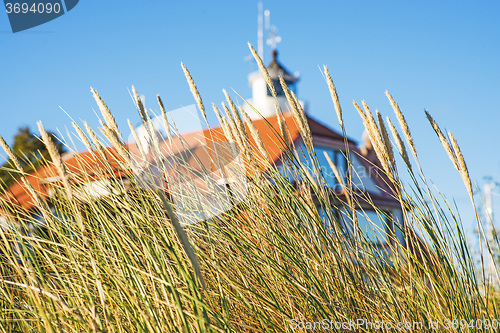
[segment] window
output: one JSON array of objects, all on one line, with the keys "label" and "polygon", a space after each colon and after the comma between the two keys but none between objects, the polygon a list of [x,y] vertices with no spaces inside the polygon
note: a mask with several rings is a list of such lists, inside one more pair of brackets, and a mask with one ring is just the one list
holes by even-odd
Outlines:
[{"label": "window", "polygon": [[[321,173],[325,181],[327,186],[333,189],[339,189],[339,183],[327,159],[324,154],[326,151],[326,153],[335,165],[339,171],[341,179],[345,180],[345,172],[347,163],[343,152],[337,149],[318,146],[314,146],[315,154],[318,161]],[[304,147],[301,149],[305,153],[299,152],[300,158],[303,165],[307,168],[309,172],[313,175],[315,174],[314,170],[314,164],[308,156]]]},{"label": "window", "polygon": [[[271,79],[273,85],[277,96],[285,96],[283,89],[279,80],[280,79]],[[295,94],[297,94],[296,90],[296,86],[295,83],[291,82],[286,82],[287,86],[288,86],[289,90]],[[267,88],[267,94],[268,96],[272,96],[272,94],[268,86],[266,84]]]},{"label": "window", "polygon": [[[333,189],[340,189],[338,181],[327,160],[324,155],[325,151],[337,168],[340,174],[341,179],[345,182],[346,180],[347,162],[345,152],[338,148],[333,148],[315,144],[314,149],[316,157],[319,163],[320,170],[327,186]],[[351,152],[350,154],[350,158],[352,169],[352,181],[355,189],[377,194],[383,193],[372,178],[372,170],[366,168],[359,158],[355,153]],[[297,147],[297,151],[302,165],[313,175],[317,174],[314,170],[314,165],[304,145],[303,144]]]},{"label": "window", "polygon": [[394,221],[394,226],[396,237],[400,243],[404,246],[405,242],[404,231],[404,224],[403,215],[401,210],[395,210],[392,212],[392,216]]},{"label": "window", "polygon": [[[358,221],[359,229],[367,240],[374,243],[387,243],[387,235],[390,228],[391,221],[386,214],[372,210],[361,210],[357,209],[356,213]],[[350,211],[343,207],[340,214],[344,224],[350,233],[353,234],[353,223]]]},{"label": "window", "polygon": [[328,155],[335,165],[335,150],[327,149],[319,147],[315,147],[315,152],[325,181],[327,185],[331,188],[335,188],[338,184],[338,182],[332,170],[324,153]]},{"label": "window", "polygon": [[367,168],[363,165],[359,159],[359,157],[355,154],[351,152],[350,157],[352,168],[352,177],[353,185],[357,188],[364,191],[380,194],[381,192],[372,178],[372,174],[373,170]]}]

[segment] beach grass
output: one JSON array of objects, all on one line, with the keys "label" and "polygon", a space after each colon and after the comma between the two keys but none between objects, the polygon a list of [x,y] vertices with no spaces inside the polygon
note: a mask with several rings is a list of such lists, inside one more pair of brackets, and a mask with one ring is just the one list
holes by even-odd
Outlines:
[{"label": "beach grass", "polygon": [[[321,331],[327,327],[333,331],[380,332],[423,332],[430,331],[481,332],[492,331],[498,316],[499,294],[487,276],[497,277],[497,271],[485,272],[485,264],[476,268],[456,208],[435,189],[430,187],[419,161],[417,147],[403,113],[391,95],[386,93],[399,124],[399,129],[377,111],[373,113],[365,102],[355,104],[380,162],[380,168],[374,167],[387,183],[389,194],[400,203],[404,224],[404,244],[393,234],[386,235],[387,247],[383,250],[373,244],[357,222],[356,207],[367,204],[382,217],[385,213],[353,185],[349,146],[346,142],[347,171],[342,175],[332,161],[327,174],[320,168],[304,113],[295,96],[284,89],[304,142],[305,152],[289,142],[285,123],[274,133],[283,150],[283,168],[277,168],[267,157],[259,131],[248,123],[249,116],[240,112],[227,92],[223,113],[214,107],[228,141],[240,152],[244,167],[245,193],[231,193],[243,199],[223,212],[189,225],[183,224],[168,191],[146,187],[133,176],[116,175],[116,166],[131,173],[137,167],[112,114],[96,90],[91,89],[104,118],[98,131],[74,123],[76,135],[90,152],[89,164],[99,162],[100,167],[92,174],[83,170],[77,177],[68,171],[40,122],[40,134],[49,151],[58,181],[54,183],[50,198],[38,193],[24,177],[20,181],[29,193],[38,213],[46,222],[45,227],[28,233],[34,215],[18,205],[2,200],[0,206],[17,223],[8,229],[0,229],[0,332],[264,332]],[[436,134],[436,145],[443,145],[443,158],[449,157],[464,181],[464,189],[471,197],[471,207],[460,208],[476,210],[472,194],[473,187],[461,149],[452,134],[444,135],[430,115],[426,114]],[[169,138],[150,141],[149,151],[164,173],[171,173],[171,166],[163,160],[162,146]],[[107,194],[97,198],[81,189],[81,184],[97,178],[107,179]],[[341,105],[330,74],[325,66],[325,77],[333,99],[332,117],[336,114],[345,136]],[[182,65],[203,120],[207,121],[202,99],[187,68]],[[133,88],[137,107],[147,130],[150,116]],[[341,187],[335,191],[327,187],[325,178],[335,174]],[[480,218],[476,213],[480,239],[486,239]],[[163,114],[165,130],[171,132],[163,105],[158,97]],[[200,201],[194,196],[184,203],[196,208]],[[303,165],[301,154],[308,154],[313,166]],[[15,158],[2,138],[1,144],[15,163]],[[487,245],[481,251],[488,254],[493,248]],[[278,120],[283,118],[282,110],[276,109]],[[23,173],[22,167],[14,163],[18,172]],[[437,322],[439,330],[430,328]],[[351,323],[347,329],[341,323]]]}]

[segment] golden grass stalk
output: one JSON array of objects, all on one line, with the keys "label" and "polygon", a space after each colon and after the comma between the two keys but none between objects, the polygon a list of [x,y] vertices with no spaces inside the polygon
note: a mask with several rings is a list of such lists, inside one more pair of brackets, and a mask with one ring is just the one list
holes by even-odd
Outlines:
[{"label": "golden grass stalk", "polygon": [[200,285],[201,289],[205,289],[205,282],[203,276],[201,272],[201,267],[198,258],[195,253],[193,248],[190,243],[186,233],[181,224],[176,213],[172,210],[172,206],[169,200],[166,199],[165,194],[157,190],[156,191],[166,210],[167,215],[170,219],[174,228],[178,238],[183,247],[186,254],[193,267],[196,276]]},{"label": "golden grass stalk", "polygon": [[132,86],[132,90],[134,99],[135,99],[136,107],[137,107],[143,123],[147,123],[149,118],[149,117],[146,110],[145,109],[141,99],[140,98],[134,86]]},{"label": "golden grass stalk", "polygon": [[426,115],[426,116],[435,132],[436,132],[441,143],[448,155],[450,159],[453,163],[457,171],[460,171],[459,166],[457,162],[456,157],[448,141],[445,137],[438,125],[431,115],[425,110],[424,111]]},{"label": "golden grass stalk", "polygon": [[357,103],[353,100],[353,104],[358,113],[362,119],[362,121],[367,123],[368,125],[368,119],[366,114]]},{"label": "golden grass stalk", "polygon": [[348,189],[337,168],[325,150],[323,153],[325,157],[337,180],[341,186],[343,191],[344,191],[348,206],[352,214],[352,219],[354,230],[354,234],[357,246],[359,246],[358,241],[359,241],[358,232],[358,219],[354,200],[352,193],[352,188]]},{"label": "golden grass stalk", "polygon": [[277,95],[273,84],[269,74],[262,60],[257,53],[253,47],[250,43],[248,43],[249,49],[250,47],[251,52],[257,63],[259,68],[260,69],[269,88],[273,97],[277,99]]},{"label": "golden grass stalk", "polygon": [[216,103],[212,103],[212,107],[215,114],[217,118],[225,136],[228,141],[232,141],[233,142],[235,141],[230,129],[228,126],[227,122],[225,120],[221,115],[219,110],[215,104]]},{"label": "golden grass stalk", "polygon": [[189,85],[191,93],[192,93],[201,112],[205,122],[208,126],[208,122],[204,106],[200,95],[193,78],[192,77],[190,73],[183,63],[181,63],[182,68]]},{"label": "golden grass stalk", "polygon": [[[374,118],[372,113],[367,104],[363,99],[362,101],[362,105],[366,116],[371,129],[376,133],[378,133],[380,136],[380,131],[376,122]],[[382,139],[381,135],[378,141],[380,142],[378,143],[382,143]]]},{"label": "golden grass stalk", "polygon": [[143,161],[147,162],[147,157],[142,146],[142,144],[139,137],[138,136],[136,131],[130,120],[128,118],[128,124],[132,134],[135,142],[136,142],[136,146],[138,150]]},{"label": "golden grass stalk", "polygon": [[224,131],[223,125],[224,121],[222,115],[221,117],[220,111],[215,104],[216,103],[212,103],[212,106],[214,113],[216,116],[219,122]]},{"label": "golden grass stalk", "polygon": [[101,280],[99,278],[99,274],[95,260],[92,257],[91,262],[92,267],[99,296],[99,298],[101,302],[101,306],[104,314],[105,320],[107,323],[109,319],[107,314],[106,297],[102,284]]},{"label": "golden grass stalk", "polygon": [[[156,191],[166,209],[171,221],[188,257],[192,264],[202,288],[206,287],[200,271],[200,266],[197,258],[188,240],[185,232],[182,228],[176,214],[172,210],[170,202],[166,198],[163,193]],[[159,153],[159,146],[158,139],[155,134],[154,129],[152,126],[150,118],[144,107],[134,86],[132,88],[133,93],[139,112],[148,132],[152,136],[154,147]],[[115,145],[114,139],[106,125],[101,122],[101,130],[111,143]],[[126,165],[130,165],[129,153],[120,145],[116,146],[125,160]]]},{"label": "golden grass stalk", "polygon": [[299,101],[293,91],[290,91],[291,97],[292,97],[294,101],[298,111],[298,115],[301,120],[302,125],[303,137],[304,140],[306,144],[310,150],[313,149],[313,141],[312,136],[308,122],[307,117]]},{"label": "golden grass stalk", "polygon": [[470,177],[465,161],[460,148],[451,131],[448,132],[448,133],[456,158],[456,163],[457,163],[464,183],[465,183],[469,196],[472,197],[473,195],[472,183]]},{"label": "golden grass stalk", "polygon": [[11,160],[18,172],[22,175],[21,180],[23,184],[28,190],[30,194],[34,200],[36,205],[42,209],[42,213],[45,215],[48,210],[46,203],[43,200],[38,193],[33,187],[31,183],[26,179],[26,174],[17,157],[12,150],[0,135],[0,145],[7,154]]},{"label": "golden grass stalk", "polygon": [[284,92],[288,102],[291,109],[291,110],[297,119],[299,125],[302,125],[303,120],[302,119],[299,113],[295,100],[292,96],[290,91],[287,85],[282,76],[279,76],[279,78],[280,84]]},{"label": "golden grass stalk", "polygon": [[120,156],[124,159],[126,167],[130,166],[130,155],[123,145],[118,139],[111,129],[107,126],[104,122],[100,121],[100,126],[101,124],[100,130],[103,134],[117,150]]},{"label": "golden grass stalk", "polygon": [[[302,182],[304,183],[302,184],[304,189],[308,187],[304,185],[307,185],[307,181],[316,188],[319,188],[318,184],[316,181],[316,180],[309,171],[302,163],[298,152],[295,150],[294,152],[296,160],[301,167],[301,170],[305,173],[307,180],[306,182]],[[309,191],[306,191],[306,193],[310,194]],[[311,196],[311,198],[311,204],[313,201]]]},{"label": "golden grass stalk", "polygon": [[106,154],[104,148],[101,143],[94,131],[91,129],[87,122],[84,122],[84,126],[89,136],[99,155],[105,160],[107,159]]},{"label": "golden grass stalk", "polygon": [[342,187],[344,189],[345,189],[345,185],[344,181],[340,175],[340,173],[335,165],[326,151],[323,151],[323,153],[325,157],[335,176],[338,182]]},{"label": "golden grass stalk", "polygon": [[361,117],[363,121],[364,126],[367,131],[377,157],[381,164],[384,171],[387,175],[391,175],[390,167],[388,163],[389,157],[384,145],[383,145],[380,133],[376,123],[368,107],[363,100],[363,105],[365,110],[364,112],[354,100],[353,102],[354,105]]},{"label": "golden grass stalk", "polygon": [[[476,205],[473,196],[473,191],[472,184],[466,163],[460,148],[455,138],[451,131],[448,131],[448,136],[450,139],[453,152],[452,156],[456,157],[456,162],[463,181],[465,185],[473,207],[475,211],[479,234],[483,236],[486,241],[486,246],[490,255],[492,255],[492,250],[490,245],[488,241],[479,217],[477,211]],[[483,252],[482,245],[482,239],[479,240],[481,258],[483,273],[483,278],[485,277],[484,272]],[[497,281],[500,281],[500,276],[498,270],[497,264],[493,265],[493,266]]]},{"label": "golden grass stalk", "polygon": [[227,141],[230,143],[230,146],[234,156],[238,156],[238,152],[235,146],[233,145],[238,143],[237,142],[235,136],[234,136],[230,126],[225,118],[221,116],[220,112],[214,103],[212,103],[213,110],[217,117]]},{"label": "golden grass stalk", "polygon": [[240,135],[239,130],[236,124],[235,120],[232,115],[231,112],[224,102],[223,101],[222,106],[225,112],[228,126],[228,130],[230,131],[231,135],[236,141],[241,150],[245,151],[245,146],[242,140],[242,136]]},{"label": "golden grass stalk", "polygon": [[267,159],[268,161],[268,155],[266,150],[264,146],[264,143],[258,130],[249,116],[242,108],[240,110],[251,133],[253,138],[256,143],[259,150],[259,151],[266,161]]},{"label": "golden grass stalk", "polygon": [[[302,167],[306,176],[309,181],[314,187],[318,188],[318,185],[316,181],[309,171],[308,169],[303,166]],[[311,204],[312,203],[313,203],[312,197],[309,196]]]},{"label": "golden grass stalk", "polygon": [[[134,86],[132,86],[132,89],[136,104],[145,128],[147,133],[151,139],[152,142],[148,142],[152,147],[154,149],[158,152],[160,151],[159,144],[159,139],[155,130],[149,114],[146,110]],[[123,156],[128,164],[129,159],[127,158],[128,154]],[[111,141],[109,137],[108,140]]]},{"label": "golden grass stalk", "polygon": [[295,106],[296,105],[301,119],[304,127],[309,134],[310,136],[310,131],[307,120],[307,117],[298,99],[293,91],[290,91],[291,95],[295,102]]},{"label": "golden grass stalk", "polygon": [[382,117],[379,111],[377,110],[376,110],[380,131],[383,140],[382,140],[388,154],[390,162],[392,165],[393,169],[395,169],[396,165],[395,163],[394,154],[391,142],[389,138],[387,130]]},{"label": "golden grass stalk", "polygon": [[[290,91],[283,78],[280,75],[279,79],[283,90],[290,106],[293,114],[296,119],[300,131],[302,136],[305,140],[310,137],[310,133],[308,125],[306,120],[304,116],[302,115],[303,111],[294,96]],[[307,145],[311,143],[306,142]]]},{"label": "golden grass stalk", "polygon": [[276,104],[275,106],[275,112],[277,117],[280,130],[282,136],[285,144],[288,147],[290,143],[290,140],[288,135],[287,128],[286,128],[282,114],[280,111],[278,106]]},{"label": "golden grass stalk", "polygon": [[392,135],[402,157],[405,163],[410,170],[412,169],[410,161],[403,141],[402,140],[397,130],[389,118],[387,117],[386,119],[388,123],[390,129],[392,133]]},{"label": "golden grass stalk", "polygon": [[41,121],[38,121],[37,124],[39,130],[42,137],[42,140],[48,151],[52,161],[55,166],[58,173],[63,183],[63,185],[67,192],[68,197],[70,201],[73,199],[73,192],[69,180],[69,176],[65,166],[60,155],[51,138],[45,130]]},{"label": "golden grass stalk", "polygon": [[105,103],[97,92],[93,87],[90,87],[91,91],[96,102],[106,123],[111,130],[112,130],[119,138],[121,134],[119,130],[115,119],[111,112]]},{"label": "golden grass stalk", "polygon": [[[242,142],[247,146],[248,142],[248,134],[238,111],[233,101],[230,96],[224,88],[223,91],[231,112],[237,129],[239,134],[240,134]],[[245,148],[248,149],[248,147]]]},{"label": "golden grass stalk", "polygon": [[237,143],[244,155],[246,159],[250,162],[252,158],[253,153],[250,145],[248,135],[240,116],[238,111],[232,100],[226,90],[223,90],[223,92],[231,109],[231,110],[227,107],[225,103],[221,103],[225,112],[232,135],[235,139]]},{"label": "golden grass stalk", "polygon": [[161,110],[162,115],[163,125],[167,135],[168,140],[172,141],[172,136],[170,126],[167,117],[166,111],[163,103],[161,99],[160,95],[157,95],[157,100]]},{"label": "golden grass stalk", "polygon": [[341,128],[344,128],[343,118],[342,113],[342,111],[337,93],[335,86],[328,70],[327,66],[325,64],[324,68],[324,72],[326,77],[326,79],[330,93],[334,106],[338,119]]},{"label": "golden grass stalk", "polygon": [[93,150],[90,142],[87,137],[84,133],[80,126],[77,123],[73,122],[72,121],[72,125],[73,127],[76,131],[80,139],[85,146],[87,150],[87,151],[92,152]]},{"label": "golden grass stalk", "polygon": [[[68,199],[73,207],[74,212],[76,220],[81,232],[83,233],[85,229],[83,222],[82,216],[78,208],[74,204],[74,199],[73,190],[70,183],[70,179],[66,168],[61,156],[57,150],[51,138],[45,130],[41,121],[38,121],[37,124],[39,130],[42,137],[42,140],[48,151],[51,158],[52,162],[55,166],[58,173],[63,183]],[[113,136],[117,137],[115,132]]]},{"label": "golden grass stalk", "polygon": [[[237,119],[238,119],[237,123],[239,132],[243,133],[244,137],[243,138],[243,142],[245,142],[245,148],[249,158],[252,158],[253,154],[252,145],[251,147],[250,141],[250,137],[244,123],[243,122],[239,113],[238,114]],[[238,106],[239,111],[242,113],[244,112],[242,107]]]},{"label": "golden grass stalk", "polygon": [[[239,112],[236,112],[237,116],[235,118],[237,118],[236,123],[238,127],[238,131],[239,133],[243,133],[242,142],[244,142],[245,148],[245,153],[249,160],[252,159],[253,153],[253,151],[250,143],[250,139],[244,123],[243,122],[240,116]],[[242,111],[243,113],[243,108],[240,106],[238,107],[241,113]]]},{"label": "golden grass stalk", "polygon": [[394,100],[392,96],[390,95],[388,91],[384,92],[388,98],[397,118],[406,140],[408,143],[412,151],[413,155],[417,158],[417,154],[416,150],[410,130],[405,118],[400,109],[398,105]]},{"label": "golden grass stalk", "polygon": [[12,281],[1,279],[0,280],[1,282],[6,284],[13,285],[23,288],[32,290],[40,294],[42,294],[48,297],[61,306],[64,311],[70,312],[77,316],[79,319],[83,319],[80,313],[69,306],[65,301],[51,293],[47,291],[34,286],[29,285]]},{"label": "golden grass stalk", "polygon": [[18,159],[3,138],[3,137],[0,136],[0,145],[4,150],[12,161],[17,170],[23,174],[24,174],[24,172],[23,168],[20,163]]}]

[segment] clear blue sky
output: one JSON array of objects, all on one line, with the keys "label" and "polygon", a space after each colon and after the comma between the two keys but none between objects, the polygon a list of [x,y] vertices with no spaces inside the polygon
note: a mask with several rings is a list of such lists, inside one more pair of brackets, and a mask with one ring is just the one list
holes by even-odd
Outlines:
[{"label": "clear blue sky", "polygon": [[[370,107],[394,117],[383,91],[389,90],[403,110],[411,127],[424,169],[432,180],[449,198],[454,197],[470,230],[473,226],[473,215],[462,183],[424,116],[424,108],[431,112],[442,128],[453,130],[465,155],[473,179],[480,183],[485,175],[500,181],[499,133],[500,113],[500,2],[493,0],[479,1],[373,1],[354,0],[317,2],[297,1],[264,1],[264,8],[271,10],[271,23],[277,26],[283,41],[278,47],[281,62],[293,72],[300,71],[299,97],[309,103],[310,114],[326,124],[338,129],[329,94],[318,66],[328,65],[339,91],[349,137],[360,139],[363,127],[351,101],[366,100]],[[0,10],[0,134],[10,141],[18,127],[27,125],[36,130],[36,120],[42,120],[47,129],[65,131],[65,127],[71,129],[70,120],[59,107],[64,108],[73,118],[86,120],[96,129],[95,103],[89,91],[90,86],[95,87],[114,113],[121,128],[127,130],[126,119],[139,120],[127,89],[133,84],[145,96],[147,107],[156,108],[154,97],[159,92],[169,110],[194,103],[179,63],[184,62],[194,76],[205,103],[223,100],[222,89],[234,89],[243,96],[251,97],[246,75],[257,67],[243,60],[249,53],[246,42],[257,43],[257,1],[110,1],[82,0],[71,12],[44,25],[16,34],[11,33],[6,13]],[[500,196],[495,201],[500,208]]]}]

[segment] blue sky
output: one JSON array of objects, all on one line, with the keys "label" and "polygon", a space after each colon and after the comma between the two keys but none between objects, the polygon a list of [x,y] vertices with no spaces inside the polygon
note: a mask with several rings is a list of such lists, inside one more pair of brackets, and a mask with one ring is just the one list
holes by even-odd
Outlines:
[{"label": "blue sky", "polygon": [[[319,69],[324,64],[328,65],[337,86],[343,108],[348,135],[356,140],[362,136],[362,124],[351,102],[365,99],[369,106],[395,119],[384,93],[386,89],[392,94],[404,112],[414,136],[423,167],[428,176],[447,197],[455,199],[468,229],[473,230],[474,220],[463,184],[427,122],[423,110],[427,109],[443,128],[452,130],[461,146],[474,180],[481,184],[485,175],[500,181],[500,158],[498,153],[500,113],[500,24],[498,20],[500,2],[489,0],[478,2],[458,1],[375,1],[352,0],[315,2],[297,1],[265,1],[263,7],[271,11],[271,23],[278,27],[282,41],[278,46],[280,60],[291,72],[300,71],[299,97],[307,102],[312,116],[336,129],[338,125],[327,88]],[[98,122],[93,110],[96,106],[88,87],[95,87],[114,113],[121,129],[127,130],[126,120],[139,121],[128,90],[133,85],[146,96],[146,107],[156,108],[155,95],[160,94],[169,110],[194,103],[180,66],[181,61],[189,68],[206,103],[223,101],[222,88],[233,89],[243,96],[251,97],[246,75],[257,67],[244,59],[249,53],[246,42],[257,43],[257,1],[110,1],[82,0],[71,12],[41,26],[15,34],[11,32],[6,13],[0,11],[0,134],[10,142],[18,127],[27,125],[36,130],[36,120],[42,120],[46,128],[65,132],[72,122],[60,107],[77,120],[86,120],[96,129]],[[500,208],[500,197],[495,196],[496,206]],[[266,64],[270,57],[266,49]]]}]

